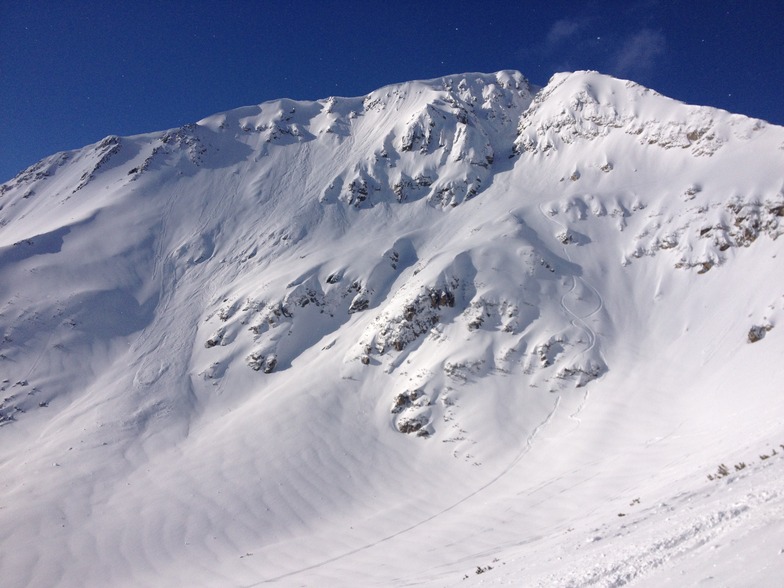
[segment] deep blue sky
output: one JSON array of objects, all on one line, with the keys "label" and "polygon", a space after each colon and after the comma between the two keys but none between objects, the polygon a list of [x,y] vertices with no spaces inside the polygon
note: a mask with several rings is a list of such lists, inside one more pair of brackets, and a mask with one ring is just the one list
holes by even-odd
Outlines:
[{"label": "deep blue sky", "polygon": [[301,99],[362,95],[386,84],[462,72],[516,69],[540,86],[557,70],[593,69],[637,81],[666,95],[691,103],[712,105],[784,125],[784,1],[631,0],[594,2],[460,1],[413,0],[409,1],[180,1],[168,0],[95,2],[68,0],[0,1],[0,182],[55,151],[81,147],[111,134],[127,135],[176,127],[220,111],[282,97]]}]

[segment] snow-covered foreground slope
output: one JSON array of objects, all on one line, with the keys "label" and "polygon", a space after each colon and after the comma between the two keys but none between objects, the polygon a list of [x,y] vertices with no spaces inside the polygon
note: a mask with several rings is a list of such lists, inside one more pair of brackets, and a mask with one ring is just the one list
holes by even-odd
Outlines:
[{"label": "snow-covered foreground slope", "polygon": [[0,188],[0,572],[3,586],[391,586],[465,586],[774,585],[784,564],[784,379],[782,217],[784,213],[784,129],[714,109],[683,105],[634,84],[593,73],[558,74],[538,93],[516,72],[462,75],[383,88],[363,98],[273,102],[232,111],[165,133],[118,138],[44,160]]}]

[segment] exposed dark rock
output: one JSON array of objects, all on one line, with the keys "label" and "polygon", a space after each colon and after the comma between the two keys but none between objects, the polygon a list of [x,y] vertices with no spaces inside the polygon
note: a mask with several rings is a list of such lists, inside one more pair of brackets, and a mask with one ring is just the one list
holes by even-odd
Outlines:
[{"label": "exposed dark rock", "polygon": [[773,327],[770,323],[765,325],[755,325],[751,327],[748,333],[747,338],[748,343],[754,343],[759,341],[765,337],[766,333],[770,331]]}]

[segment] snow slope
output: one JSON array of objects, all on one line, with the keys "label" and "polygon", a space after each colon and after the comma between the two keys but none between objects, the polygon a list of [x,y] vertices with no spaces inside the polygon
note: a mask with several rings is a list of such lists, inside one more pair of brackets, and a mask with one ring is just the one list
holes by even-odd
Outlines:
[{"label": "snow slope", "polygon": [[126,138],[112,137],[80,150],[53,155],[0,187],[0,575],[5,586],[464,586],[776,585],[784,560],[784,450],[783,283],[784,129],[724,111],[681,104],[638,85],[592,72],[557,74],[544,89],[532,88],[518,72],[502,71],[393,85],[361,97],[308,102],[280,100],[218,114],[183,128]]}]

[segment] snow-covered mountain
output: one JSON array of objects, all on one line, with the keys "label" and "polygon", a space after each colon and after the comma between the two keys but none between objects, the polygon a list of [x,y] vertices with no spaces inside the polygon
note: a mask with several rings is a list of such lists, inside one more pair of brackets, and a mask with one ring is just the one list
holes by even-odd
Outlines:
[{"label": "snow-covered mountain", "polygon": [[784,309],[784,128],[724,111],[682,104],[633,83],[588,71],[555,75],[544,89],[533,88],[518,71],[466,74],[388,86],[363,97],[304,101],[280,100],[222,113],[178,129],[102,142],[43,160],[0,187],[0,574],[3,586],[471,586],[770,585],[780,577],[784,547],[784,337],[778,328]]}]

